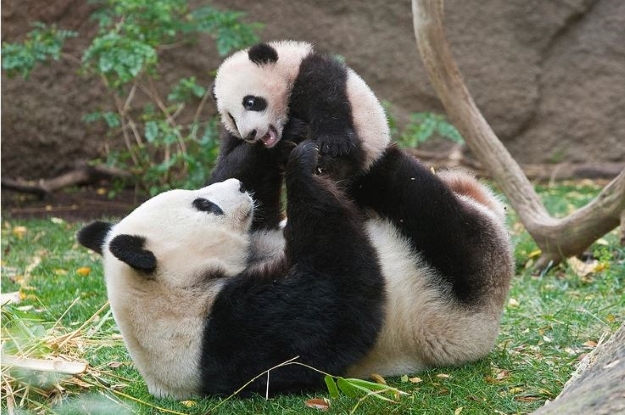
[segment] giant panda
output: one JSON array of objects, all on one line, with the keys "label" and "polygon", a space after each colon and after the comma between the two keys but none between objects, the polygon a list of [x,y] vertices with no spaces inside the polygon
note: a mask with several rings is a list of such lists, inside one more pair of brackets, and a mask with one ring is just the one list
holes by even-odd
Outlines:
[{"label": "giant panda", "polygon": [[310,43],[291,41],[279,41],[257,44],[248,49],[234,53],[219,66],[213,87],[213,94],[222,123],[231,137],[262,145],[268,149],[273,148],[283,139],[298,142],[307,137],[317,142],[320,152],[320,167],[336,179],[349,179],[352,175],[366,170],[382,153],[390,141],[390,132],[384,109],[372,91],[358,74],[334,57],[315,51]]},{"label": "giant panda", "polygon": [[[234,55],[220,67],[215,84],[215,95],[221,116],[228,132],[223,138],[218,163],[209,182],[237,177],[252,188],[264,210],[255,225],[255,239],[263,254],[254,257],[255,267],[284,253],[280,248],[280,158],[292,148],[285,141],[319,137],[321,146],[325,139],[323,128],[309,128],[312,119],[319,124],[334,120],[336,130],[344,129],[341,137],[349,137],[354,149],[366,149],[341,154],[328,152],[319,168],[335,180],[346,181],[346,193],[366,215],[365,229],[380,258],[386,297],[384,324],[374,348],[347,372],[351,375],[364,378],[372,373],[387,375],[411,373],[430,367],[464,364],[485,356],[493,347],[513,271],[512,246],[506,229],[503,203],[469,173],[458,171],[433,173],[411,156],[388,141],[386,120],[382,115],[369,118],[368,113],[379,114],[380,104],[364,82],[354,82],[351,91],[357,90],[368,99],[354,99],[357,94],[342,94],[351,71],[326,56],[318,55],[306,43],[259,44]],[[328,107],[336,106],[335,99],[346,108],[358,108],[331,116],[317,111],[316,103],[329,102]],[[304,101],[295,91],[310,90]],[[244,135],[247,130],[256,130],[253,137]],[[262,98],[260,106],[255,107],[256,98]],[[348,74],[340,78],[335,73]]]},{"label": "giant panda", "polygon": [[[229,395],[263,372],[290,359],[330,373],[342,374],[371,350],[382,325],[385,290],[378,257],[368,238],[360,212],[329,178],[313,174],[317,166],[318,156],[315,144],[307,140],[291,152],[286,168],[287,212],[289,219],[284,231],[285,248],[262,260],[249,260],[256,255],[251,226],[256,213],[254,199],[237,178],[215,183],[198,190],[174,190],[157,195],[140,206],[117,224],[99,221],[86,225],[76,236],[82,245],[102,254],[108,295],[112,311],[133,361],[154,396],[181,399],[199,395]],[[298,392],[323,385],[323,375],[299,365],[285,365],[257,378],[243,390],[242,394]]]}]

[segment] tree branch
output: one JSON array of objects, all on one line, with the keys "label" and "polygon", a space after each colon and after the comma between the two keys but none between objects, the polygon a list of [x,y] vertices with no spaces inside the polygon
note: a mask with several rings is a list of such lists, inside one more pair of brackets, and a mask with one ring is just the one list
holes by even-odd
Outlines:
[{"label": "tree branch", "polygon": [[594,201],[566,218],[558,219],[551,217],[540,200],[533,187],[519,166],[497,137],[475,104],[450,51],[443,27],[443,0],[412,0],[413,23],[417,44],[429,77],[451,120],[462,135],[472,152],[491,174],[506,195],[528,231],[543,252],[542,256],[537,263],[538,268],[552,263],[556,263],[569,256],[579,254],[599,237],[619,225],[621,212],[625,209],[625,171],[615,178]]}]

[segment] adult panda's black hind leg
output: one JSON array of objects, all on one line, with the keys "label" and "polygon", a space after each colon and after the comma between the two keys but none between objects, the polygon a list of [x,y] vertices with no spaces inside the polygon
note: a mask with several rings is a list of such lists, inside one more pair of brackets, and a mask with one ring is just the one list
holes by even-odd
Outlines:
[{"label": "adult panda's black hind leg", "polygon": [[472,304],[480,301],[489,279],[485,271],[495,273],[487,268],[497,266],[487,263],[486,258],[492,257],[495,263],[500,252],[502,262],[507,251],[500,249],[505,244],[499,239],[491,219],[462,203],[446,183],[415,159],[395,146],[390,146],[383,155],[366,174],[358,178],[351,188],[351,193],[358,206],[372,210],[383,218],[390,220],[422,258],[438,272],[451,288],[455,298],[463,303]]}]

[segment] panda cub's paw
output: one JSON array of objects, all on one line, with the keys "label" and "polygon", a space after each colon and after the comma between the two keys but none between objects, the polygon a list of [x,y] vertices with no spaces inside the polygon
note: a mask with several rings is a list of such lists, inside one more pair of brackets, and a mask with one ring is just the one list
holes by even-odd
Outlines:
[{"label": "panda cub's paw", "polygon": [[328,156],[332,158],[350,155],[357,146],[357,137],[354,131],[348,130],[341,135],[335,134],[321,134],[315,138],[319,148],[319,152],[322,157]]},{"label": "panda cub's paw", "polygon": [[290,155],[287,167],[287,175],[293,175],[298,173],[308,175],[312,175],[316,170],[319,157],[319,151],[316,143],[310,140],[306,140],[297,145]]}]

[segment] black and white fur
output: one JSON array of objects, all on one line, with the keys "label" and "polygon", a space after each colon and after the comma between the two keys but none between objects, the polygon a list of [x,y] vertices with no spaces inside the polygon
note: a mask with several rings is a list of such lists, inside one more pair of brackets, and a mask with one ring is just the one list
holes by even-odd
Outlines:
[{"label": "black and white fur", "polygon": [[[383,326],[376,343],[365,358],[352,366],[347,373],[352,376],[367,377],[371,374],[394,375],[417,372],[425,368],[467,363],[485,356],[493,347],[499,328],[500,319],[514,268],[510,238],[505,225],[504,206],[496,196],[470,174],[460,171],[451,171],[435,174],[404,151],[391,144],[365,173],[354,177],[346,190],[349,196],[367,217],[363,225],[378,256],[383,274],[386,301]],[[275,229],[279,221],[280,145],[267,150],[261,144],[249,145],[228,135],[223,143],[221,156],[213,175],[213,180],[231,176],[241,179],[270,209],[266,210],[254,233],[260,253],[248,266],[261,268],[284,254],[279,248],[281,233]],[[339,248],[331,257],[340,258],[344,253]]]},{"label": "black and white fur", "polygon": [[237,52],[224,61],[218,70],[213,91],[222,122],[230,135],[251,143],[260,143],[268,148],[273,148],[283,139],[299,142],[306,136],[318,144],[320,155],[320,167],[337,179],[343,179],[361,171],[366,171],[380,156],[390,141],[390,133],[384,109],[374,94],[361,77],[350,68],[331,56],[314,51],[312,45],[304,42],[282,41],[258,44],[248,49]]},{"label": "black and white fur", "polygon": [[[153,395],[180,398],[208,394],[230,394],[267,369],[299,355],[298,361],[331,373],[343,374],[372,348],[382,324],[385,289],[377,256],[362,225],[363,220],[358,210],[327,178],[313,175],[318,161],[315,145],[307,140],[292,152],[286,170],[289,220],[284,232],[285,248],[268,260],[249,261],[255,250],[250,232],[255,214],[253,200],[236,178],[217,183],[198,190],[173,190],[150,199],[117,224],[95,222],[84,227],[78,234],[79,243],[103,255],[108,294],[113,312],[131,356]],[[270,376],[262,376],[247,387],[244,392],[272,393],[301,391],[322,386],[323,376],[302,366],[288,365],[271,371]]]},{"label": "black and white fur", "polygon": [[492,192],[468,173],[452,171],[435,174],[405,152],[391,145],[368,172],[353,183],[350,192],[353,202],[368,213],[366,228],[379,258],[385,281],[386,306],[384,324],[375,346],[365,359],[361,360],[348,371],[351,376],[366,377],[373,373],[395,375],[417,372],[425,368],[463,364],[484,357],[492,348],[499,330],[499,324],[514,267],[510,238],[505,225],[504,206]]},{"label": "black and white fur", "polygon": [[[374,149],[368,152],[354,152],[333,158],[338,164],[345,163],[353,174],[347,184],[347,194],[369,218],[363,224],[378,255],[384,278],[384,291],[387,299],[383,328],[373,349],[347,372],[352,376],[366,377],[373,373],[392,375],[416,372],[428,367],[463,364],[483,357],[491,350],[498,332],[500,319],[513,271],[512,249],[505,222],[503,205],[493,193],[469,174],[461,172],[446,172],[435,174],[405,152],[383,140],[376,134],[344,134],[361,141],[355,147]],[[220,71],[226,80],[216,84],[217,103],[226,98],[234,99],[220,110],[230,132],[223,139],[220,157],[210,181],[236,177],[252,190],[264,209],[254,226],[259,255],[247,266],[263,267],[281,255],[280,244],[280,156],[291,148],[283,143],[264,145],[262,136],[251,144],[241,141],[226,109],[241,106],[241,92],[235,89],[237,79],[248,78],[244,91],[281,91],[264,96],[284,97],[277,113],[284,114],[285,107],[291,111],[283,136],[297,141],[300,124],[290,125],[293,120],[311,120],[297,110],[308,107],[288,94],[296,89],[279,76],[275,64],[280,62],[281,49],[270,44],[235,54],[238,66],[222,65]],[[302,88],[320,92],[319,102],[323,102],[326,91],[320,79],[333,79],[333,65],[318,65],[314,83],[309,77],[296,77]],[[300,55],[288,52],[290,73],[305,74],[305,59],[297,56],[313,57],[311,62],[324,60],[297,47]],[[352,117],[337,116],[348,130],[353,120],[362,121],[364,112],[353,111]],[[323,129],[309,128],[308,137],[324,139]],[[353,104],[355,99],[340,94],[340,102]],[[232,118],[236,120],[247,111],[240,109]],[[375,125],[387,122],[381,118],[374,118]],[[345,177],[330,172],[331,177],[341,180]],[[380,104],[366,101],[369,109]],[[277,89],[272,89],[263,82],[271,82]],[[340,257],[343,251],[337,250],[333,256]],[[224,85],[230,86],[222,91],[217,88]],[[308,101],[316,102],[312,95]]]}]

